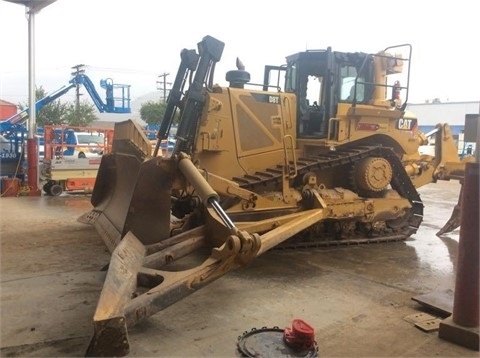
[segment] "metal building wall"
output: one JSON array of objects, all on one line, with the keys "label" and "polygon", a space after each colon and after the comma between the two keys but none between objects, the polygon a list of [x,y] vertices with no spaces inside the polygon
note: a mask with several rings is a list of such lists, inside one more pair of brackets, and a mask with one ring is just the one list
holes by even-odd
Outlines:
[{"label": "metal building wall", "polygon": [[471,102],[455,102],[408,104],[407,109],[416,115],[418,118],[419,125],[424,126],[433,126],[439,123],[447,123],[452,126],[464,126],[466,114],[479,114],[480,102],[478,101],[473,101]]},{"label": "metal building wall", "polygon": [[14,104],[7,101],[1,100],[0,101],[0,120],[4,120],[8,118],[9,118],[17,113],[17,106]]}]

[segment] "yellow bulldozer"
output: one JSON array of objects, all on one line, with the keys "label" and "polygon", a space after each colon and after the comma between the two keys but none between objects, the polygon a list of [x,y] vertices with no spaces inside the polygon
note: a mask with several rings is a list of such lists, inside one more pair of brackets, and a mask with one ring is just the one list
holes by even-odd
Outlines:
[{"label": "yellow bulldozer", "polygon": [[[423,205],[417,187],[440,180],[462,179],[465,164],[460,159],[448,124],[438,124],[435,133],[436,156],[419,155],[419,146],[427,144],[428,136],[419,130],[417,118],[406,110],[409,86],[411,51],[410,44],[394,46],[374,54],[337,52],[331,49],[300,52],[287,57],[285,66],[265,66],[263,83],[253,83],[243,64],[237,59],[237,68],[226,73],[227,87],[214,84],[214,69],[223,52],[224,43],[207,35],[198,44],[197,49],[182,49],[180,65],[167,101],[166,111],[157,134],[158,143],[168,138],[173,125],[177,123],[174,149],[168,158],[159,155],[159,144],[153,151],[141,128],[133,121],[116,123],[112,152],[103,156],[91,199],[93,210],[82,216],[81,221],[95,226],[111,253],[107,275],[94,317],[94,334],[87,351],[87,356],[123,356],[129,353],[128,329],[139,321],[156,313],[273,248],[316,248],[322,246],[405,240],[416,232],[422,221]],[[452,218],[443,231],[453,230],[459,224]]]}]

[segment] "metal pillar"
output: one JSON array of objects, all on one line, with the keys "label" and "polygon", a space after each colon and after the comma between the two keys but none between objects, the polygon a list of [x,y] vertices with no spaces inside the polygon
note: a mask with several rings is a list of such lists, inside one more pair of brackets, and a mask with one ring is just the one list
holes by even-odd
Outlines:
[{"label": "metal pillar", "polygon": [[35,137],[36,131],[36,104],[35,65],[35,14],[57,0],[5,0],[9,2],[25,6],[25,10],[28,23],[28,56],[29,78],[29,115],[28,124],[27,147],[27,171],[29,192],[29,196],[41,196],[41,191],[38,187],[39,178],[38,169],[38,153],[37,142]]},{"label": "metal pillar", "polygon": [[35,137],[36,131],[36,96],[35,73],[35,11],[26,6],[26,14],[28,21],[28,56],[29,78],[29,113],[28,126],[27,149],[27,172],[29,192],[29,196],[41,196],[41,191],[38,187],[39,178],[38,171],[38,153],[37,142]]},{"label": "metal pillar", "polygon": [[461,218],[455,289],[452,315],[440,323],[439,330],[439,337],[474,350],[479,350],[479,232],[479,199],[480,173],[479,162],[466,164],[463,194],[461,200],[462,213]]}]

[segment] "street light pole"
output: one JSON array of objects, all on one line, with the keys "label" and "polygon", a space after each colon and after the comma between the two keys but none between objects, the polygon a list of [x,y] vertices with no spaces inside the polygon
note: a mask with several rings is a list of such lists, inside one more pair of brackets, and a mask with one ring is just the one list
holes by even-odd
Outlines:
[{"label": "street light pole", "polygon": [[27,149],[27,173],[29,192],[28,190],[29,196],[41,196],[41,191],[38,187],[39,180],[38,167],[39,160],[38,156],[37,143],[35,136],[36,132],[36,96],[35,73],[35,12],[30,8],[26,7],[26,14],[28,21],[28,60],[29,74],[28,78],[29,98],[29,113],[28,126]]},{"label": "street light pole", "polygon": [[39,178],[38,171],[38,153],[37,142],[35,137],[36,131],[36,104],[35,65],[35,14],[45,7],[57,0],[5,0],[10,2],[25,6],[25,11],[28,22],[28,46],[29,90],[29,115],[28,124],[27,147],[27,171],[29,192],[29,196],[41,196],[41,191],[38,187]]},{"label": "street light pole", "polygon": [[28,78],[29,100],[29,108],[28,131],[28,139],[31,139],[35,137],[36,129],[35,127],[36,123],[36,112],[35,73],[35,15],[33,11],[29,8],[25,6],[25,10],[28,23]]}]

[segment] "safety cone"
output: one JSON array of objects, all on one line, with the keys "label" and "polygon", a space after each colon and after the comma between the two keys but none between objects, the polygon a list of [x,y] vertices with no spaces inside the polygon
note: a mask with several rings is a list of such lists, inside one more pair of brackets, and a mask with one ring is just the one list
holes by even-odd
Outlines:
[{"label": "safety cone", "polygon": [[461,207],[460,232],[457,261],[457,267],[452,315],[440,323],[439,330],[439,337],[470,349],[479,350],[479,235],[479,189],[480,183],[479,162],[466,164]]}]

